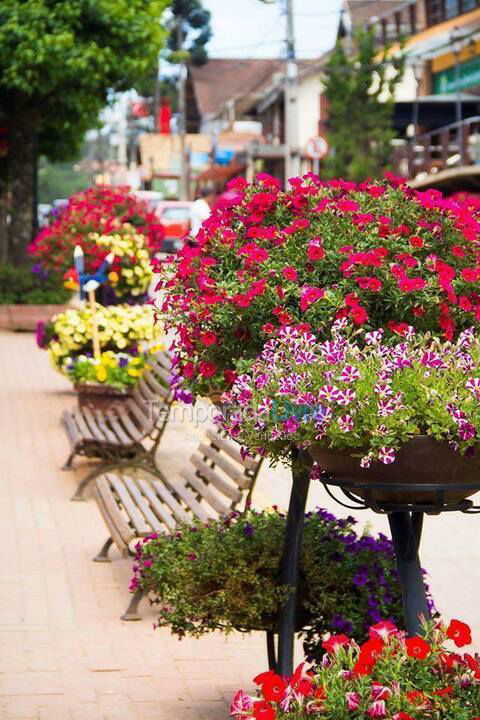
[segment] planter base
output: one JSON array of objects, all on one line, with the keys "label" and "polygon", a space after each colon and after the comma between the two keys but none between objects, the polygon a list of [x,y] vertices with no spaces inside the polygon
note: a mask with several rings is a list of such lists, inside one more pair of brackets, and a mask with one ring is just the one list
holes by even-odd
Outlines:
[{"label": "planter base", "polygon": [[78,399],[78,404],[80,409],[88,408],[91,410],[98,410],[105,412],[114,405],[122,404],[130,397],[130,393],[124,393],[113,388],[106,387],[101,385],[85,385],[77,384],[73,386],[77,393]]}]

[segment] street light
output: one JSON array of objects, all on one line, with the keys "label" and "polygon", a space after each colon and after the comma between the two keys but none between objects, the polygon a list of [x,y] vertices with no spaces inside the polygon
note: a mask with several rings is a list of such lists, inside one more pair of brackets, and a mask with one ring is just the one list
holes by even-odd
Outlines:
[{"label": "street light", "polygon": [[[298,106],[297,98],[298,92],[298,68],[296,58],[295,47],[293,13],[293,0],[278,0],[281,5],[282,11],[286,18],[286,36],[285,40],[286,50],[285,87],[284,95],[285,135],[285,183],[292,177],[300,174],[300,157],[298,145],[297,120]],[[266,4],[274,4],[276,0],[260,0]]]},{"label": "street light", "polygon": [[458,152],[460,156],[462,165],[463,163],[463,138],[462,115],[462,102],[461,95],[460,72],[460,55],[462,47],[462,42],[463,36],[462,32],[458,26],[455,26],[450,35],[450,41],[455,58],[455,73],[456,95],[456,101],[455,105],[456,109],[457,138]]}]

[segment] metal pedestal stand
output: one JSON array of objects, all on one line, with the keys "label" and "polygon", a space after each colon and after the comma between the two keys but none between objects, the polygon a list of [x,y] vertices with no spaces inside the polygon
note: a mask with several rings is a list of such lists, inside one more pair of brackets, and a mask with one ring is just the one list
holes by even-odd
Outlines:
[{"label": "metal pedestal stand", "polygon": [[[424,514],[436,515],[442,512],[459,511],[465,513],[480,513],[480,506],[475,506],[471,500],[466,499],[453,502],[449,501],[452,491],[471,492],[480,491],[480,483],[447,485],[437,484],[397,484],[338,481],[324,474],[321,480],[328,494],[337,502],[349,509],[370,509],[378,513],[387,514],[389,522],[402,591],[406,630],[410,636],[420,634],[422,630],[421,620],[430,618],[419,554]],[[276,660],[272,635],[269,640],[269,666],[282,675],[291,675],[293,671],[293,655],[299,564],[306,502],[309,486],[312,460],[306,451],[292,451],[292,487],[286,527],[281,573],[281,583],[291,587],[291,591],[280,611],[279,624],[278,659]],[[379,491],[406,498],[414,492],[421,497],[430,497],[431,501],[419,503],[378,501]],[[336,486],[348,502],[336,496],[333,491]]]}]

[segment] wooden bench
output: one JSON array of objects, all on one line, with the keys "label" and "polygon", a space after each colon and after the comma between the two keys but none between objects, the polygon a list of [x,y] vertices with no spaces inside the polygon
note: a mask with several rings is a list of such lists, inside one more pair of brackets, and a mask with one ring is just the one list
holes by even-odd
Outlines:
[{"label": "wooden bench", "polygon": [[115,403],[106,411],[84,407],[65,411],[60,420],[66,432],[70,445],[70,454],[63,469],[70,470],[74,459],[77,455],[100,460],[95,467],[80,483],[71,500],[82,500],[85,489],[94,478],[105,471],[127,465],[131,467],[146,467],[162,476],[155,462],[156,452],[168,419],[172,398],[169,382],[171,358],[167,352],[162,351],[148,358],[150,369],[146,370],[132,392],[132,396],[125,401]]},{"label": "wooden bench", "polygon": [[[242,458],[238,445],[212,429],[207,431],[205,442],[201,442],[188,463],[182,470],[178,479],[159,479],[151,474],[135,476],[123,469],[115,473],[106,473],[96,479],[94,487],[94,496],[110,535],[94,560],[98,562],[109,562],[108,552],[113,542],[124,556],[133,555],[132,545],[153,533],[174,533],[178,521],[191,522],[202,522],[228,514],[239,505],[248,506],[261,464],[261,458]],[[140,620],[137,609],[143,593],[135,593],[122,620]]]}]

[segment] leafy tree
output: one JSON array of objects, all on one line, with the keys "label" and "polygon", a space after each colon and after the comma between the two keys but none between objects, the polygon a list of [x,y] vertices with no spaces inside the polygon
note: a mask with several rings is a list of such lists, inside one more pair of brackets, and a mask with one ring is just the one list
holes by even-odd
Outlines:
[{"label": "leafy tree", "polygon": [[[211,13],[203,7],[201,0],[173,0],[170,8],[172,13],[171,30],[168,40],[168,47],[172,54],[172,59],[178,61],[187,61],[194,65],[202,65],[208,61],[206,46],[212,35],[210,24]],[[178,58],[177,54],[181,51],[182,57]],[[177,30],[181,27],[181,33]]]},{"label": "leafy tree", "polygon": [[[8,156],[0,171],[0,258],[8,256],[18,264],[24,261],[26,247],[31,240],[35,217],[37,162],[38,154],[45,153],[53,160],[75,155],[86,130],[94,124],[101,108],[105,105],[110,90],[122,91],[134,86],[137,79],[150,70],[156,61],[164,34],[160,22],[160,17],[169,0],[3,0],[0,4],[0,125],[6,125],[8,133]],[[9,201],[11,218],[9,239],[5,210]],[[10,241],[7,254],[5,246]]]},{"label": "leafy tree", "polygon": [[332,53],[325,68],[326,75],[325,94],[328,100],[328,136],[331,152],[325,162],[326,174],[358,181],[381,176],[389,164],[391,153],[391,142],[394,136],[392,124],[395,88],[402,79],[404,67],[403,54],[397,57],[387,57],[388,47],[380,57],[373,30],[358,30],[354,35],[355,53],[348,53],[344,44],[338,42]]}]

